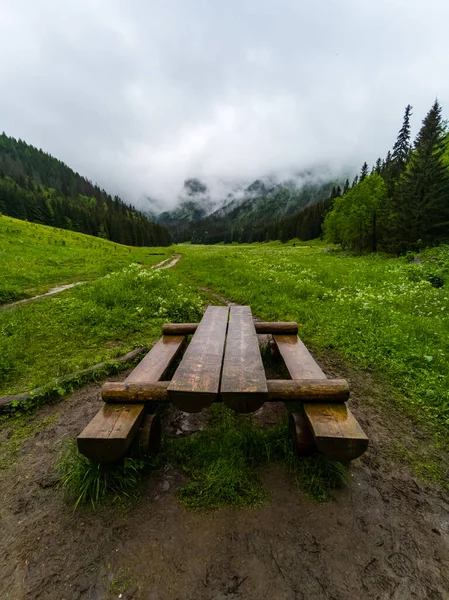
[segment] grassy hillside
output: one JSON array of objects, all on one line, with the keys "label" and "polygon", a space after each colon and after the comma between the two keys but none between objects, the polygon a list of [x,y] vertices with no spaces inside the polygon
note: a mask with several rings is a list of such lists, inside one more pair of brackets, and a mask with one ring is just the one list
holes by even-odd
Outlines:
[{"label": "grassy hillside", "polygon": [[103,239],[69,231],[27,222],[0,215],[0,263],[2,267],[2,275],[0,279],[0,304],[39,294],[59,285],[98,278],[134,262],[147,266],[161,261],[170,250],[169,248],[128,247]]}]

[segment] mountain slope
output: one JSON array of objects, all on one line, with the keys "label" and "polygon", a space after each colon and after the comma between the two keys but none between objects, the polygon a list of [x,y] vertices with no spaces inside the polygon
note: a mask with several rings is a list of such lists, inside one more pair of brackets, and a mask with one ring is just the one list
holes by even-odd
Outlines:
[{"label": "mountain slope", "polygon": [[152,222],[133,207],[124,203],[118,196],[112,197],[103,190],[75,172],[62,162],[24,142],[7,136],[3,133],[0,137],[0,212],[13,217],[102,237],[128,245],[169,245],[171,241],[170,235],[163,225]]}]

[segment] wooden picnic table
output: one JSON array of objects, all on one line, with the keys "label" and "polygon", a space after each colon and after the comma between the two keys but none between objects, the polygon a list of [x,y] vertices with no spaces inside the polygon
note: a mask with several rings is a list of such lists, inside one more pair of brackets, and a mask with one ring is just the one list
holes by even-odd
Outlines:
[{"label": "wooden picnic table", "polygon": [[[149,451],[155,453],[159,445],[161,432],[159,415],[152,414],[155,402],[170,402],[184,412],[198,412],[220,400],[237,413],[249,413],[258,410],[267,402],[299,402],[300,409],[291,414],[290,420],[297,454],[318,452],[333,460],[348,461],[359,457],[368,447],[368,439],[346,404],[349,394],[349,384],[343,379],[328,379],[297,335],[297,323],[270,323],[254,322],[249,306],[209,306],[199,324],[167,324],[163,326],[163,336],[123,382],[107,382],[102,389],[103,407],[77,438],[79,451],[90,459],[100,462],[112,462],[124,457],[136,439]],[[271,334],[276,348],[283,360],[291,379],[283,380],[266,380],[257,333]],[[163,380],[175,360],[183,355],[170,381]],[[192,335],[189,345],[185,338]]]}]

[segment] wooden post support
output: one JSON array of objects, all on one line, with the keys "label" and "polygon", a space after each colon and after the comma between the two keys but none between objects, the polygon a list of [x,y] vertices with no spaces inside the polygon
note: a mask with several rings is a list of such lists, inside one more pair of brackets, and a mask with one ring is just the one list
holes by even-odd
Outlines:
[{"label": "wooden post support", "polygon": [[303,413],[291,413],[289,421],[291,433],[293,440],[295,453],[299,456],[308,456],[318,451],[317,449],[314,438],[310,430],[306,419]]},{"label": "wooden post support", "polygon": [[145,453],[151,456],[156,456],[159,450],[161,441],[161,424],[160,417],[157,413],[153,415],[145,415],[138,433],[138,441],[141,448]]}]

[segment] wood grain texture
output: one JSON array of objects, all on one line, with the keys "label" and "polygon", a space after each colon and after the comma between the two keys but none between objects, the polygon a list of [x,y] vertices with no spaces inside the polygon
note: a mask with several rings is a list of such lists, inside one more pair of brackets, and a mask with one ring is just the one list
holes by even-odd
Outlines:
[{"label": "wood grain texture", "polygon": [[[285,334],[287,335],[292,334],[296,335],[298,332],[298,326],[296,322],[266,322],[254,321],[255,328],[257,334]],[[162,328],[163,335],[191,335],[195,333],[199,323],[184,323],[182,324],[164,324]]]},{"label": "wood grain texture", "polygon": [[[303,405],[304,414],[314,438],[318,450],[327,457],[333,460],[347,461],[355,459],[362,454],[368,446],[368,439],[346,404],[326,403],[314,404],[305,401]],[[273,337],[292,379],[326,379],[325,374],[315,361],[301,340],[296,336],[278,336]]]},{"label": "wood grain texture", "polygon": [[105,404],[77,438],[78,450],[89,459],[103,463],[115,462],[124,456],[129,448],[144,416],[144,404],[117,405]]},{"label": "wood grain texture", "polygon": [[128,380],[121,382],[106,382],[102,387],[102,398],[105,402],[112,403],[131,403],[154,402],[168,402],[168,394],[167,390],[170,383],[169,381],[161,381],[142,383],[127,383]]},{"label": "wood grain texture", "polygon": [[231,306],[220,390],[220,395],[224,403],[236,412],[241,413],[255,412],[268,400],[268,392],[265,374],[255,328],[249,306]]},{"label": "wood grain texture", "polygon": [[318,449],[327,457],[344,462],[352,460],[363,454],[366,450],[368,446],[369,440],[352,413],[344,404],[304,404],[304,410],[305,416],[311,428]]},{"label": "wood grain texture", "polygon": [[343,403],[349,398],[349,387],[347,381],[343,379],[303,379],[301,380],[268,380],[267,382],[269,401],[297,402],[307,400],[308,402],[321,403],[334,402],[339,403]]},{"label": "wood grain texture", "polygon": [[135,368],[125,381],[128,383],[138,383],[155,382],[161,379],[181,349],[186,337],[177,335],[178,336],[163,336],[154,346],[150,351]]},{"label": "wood grain texture", "polygon": [[228,320],[229,307],[209,306],[206,311],[178,367],[168,388],[169,400],[178,408],[186,412],[198,412],[207,407],[216,400],[219,392],[221,371]]}]

